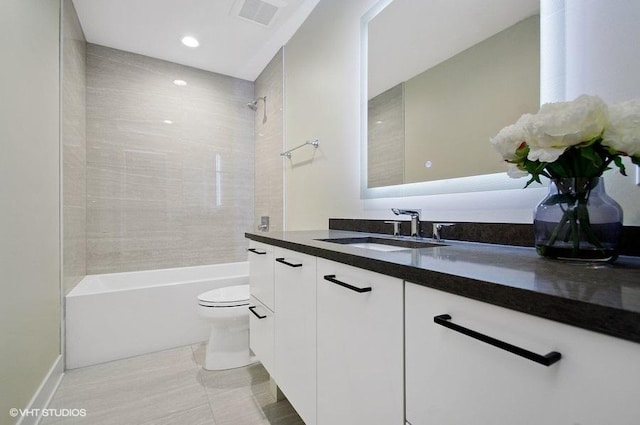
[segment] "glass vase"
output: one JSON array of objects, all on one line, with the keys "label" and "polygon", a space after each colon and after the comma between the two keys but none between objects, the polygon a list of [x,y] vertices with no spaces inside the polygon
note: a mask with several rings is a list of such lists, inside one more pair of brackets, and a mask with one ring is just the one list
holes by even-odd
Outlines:
[{"label": "glass vase", "polygon": [[569,178],[553,179],[549,186],[549,194],[536,208],[534,214],[535,249],[541,256],[559,259],[585,261],[615,261],[618,255],[618,248],[622,233],[623,212],[619,204],[605,193],[604,181],[600,176],[590,178]]}]

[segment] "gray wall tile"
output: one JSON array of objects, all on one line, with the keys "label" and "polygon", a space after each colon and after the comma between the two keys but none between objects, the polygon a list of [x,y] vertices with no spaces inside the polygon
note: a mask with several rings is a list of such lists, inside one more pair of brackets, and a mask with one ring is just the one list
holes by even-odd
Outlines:
[{"label": "gray wall tile", "polygon": [[369,100],[368,105],[368,142],[367,147],[368,163],[367,167],[368,173],[368,187],[375,187],[396,185],[404,183],[404,167],[405,151],[404,146],[405,140],[404,115],[403,84],[401,83]]},{"label": "gray wall tile", "polygon": [[85,169],[86,155],[86,115],[85,111],[86,79],[86,41],[74,7],[71,0],[64,0],[62,23],[63,38],[62,47],[62,116],[63,174],[63,285],[65,293],[71,290],[86,274],[86,173]]},{"label": "gray wall tile", "polygon": [[[254,83],[101,46],[87,44],[87,270],[89,274],[222,263],[247,260],[244,232],[252,228],[253,214],[254,114],[246,105],[254,96]],[[172,84],[175,79],[185,80],[188,86],[180,87]]]},{"label": "gray wall tile", "polygon": [[254,230],[259,225],[261,216],[270,216],[270,231],[282,231],[284,226],[283,209],[284,200],[283,187],[284,174],[283,159],[280,154],[283,150],[284,127],[283,98],[283,64],[284,56],[282,48],[274,57],[255,82],[255,93],[257,97],[267,96],[266,107],[266,122],[264,118],[265,102],[258,102],[258,109],[255,113],[255,200]]}]

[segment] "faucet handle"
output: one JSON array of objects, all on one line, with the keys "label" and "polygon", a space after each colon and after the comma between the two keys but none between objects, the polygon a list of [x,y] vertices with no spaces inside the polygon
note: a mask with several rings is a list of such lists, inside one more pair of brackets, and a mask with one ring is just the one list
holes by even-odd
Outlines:
[{"label": "faucet handle", "polygon": [[383,223],[388,224],[393,224],[394,226],[393,232],[394,236],[400,236],[400,225],[403,223],[400,221],[386,221]]},{"label": "faucet handle", "polygon": [[443,228],[446,227],[454,226],[456,224],[454,223],[446,223],[434,222],[432,227],[433,231],[433,238],[437,240],[441,240],[441,235],[440,233]]},{"label": "faucet handle", "polygon": [[397,215],[410,215],[413,219],[413,217],[420,218],[420,210],[412,209],[405,209],[391,208],[392,212]]}]

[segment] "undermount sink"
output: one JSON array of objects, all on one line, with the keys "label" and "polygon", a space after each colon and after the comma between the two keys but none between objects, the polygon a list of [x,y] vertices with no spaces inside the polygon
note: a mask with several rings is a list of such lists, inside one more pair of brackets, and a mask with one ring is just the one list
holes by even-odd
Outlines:
[{"label": "undermount sink", "polygon": [[335,243],[361,248],[387,252],[411,249],[429,248],[443,246],[443,244],[423,240],[395,239],[376,237],[354,237],[352,238],[340,238],[318,239],[317,240],[326,242]]}]

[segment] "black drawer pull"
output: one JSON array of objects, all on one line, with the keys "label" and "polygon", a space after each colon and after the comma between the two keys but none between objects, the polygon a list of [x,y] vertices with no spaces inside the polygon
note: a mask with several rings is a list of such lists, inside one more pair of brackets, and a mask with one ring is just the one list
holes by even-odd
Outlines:
[{"label": "black drawer pull", "polygon": [[295,264],[287,262],[284,257],[280,257],[282,258],[276,258],[275,260],[280,263],[284,264],[291,267],[300,267],[304,264],[301,263]]},{"label": "black drawer pull", "polygon": [[491,345],[543,365],[549,366],[555,363],[561,359],[561,354],[557,352],[553,351],[545,355],[541,355],[511,344],[480,333],[451,322],[451,316],[447,314],[434,316],[434,322],[439,325],[443,326]]},{"label": "black drawer pull", "polygon": [[259,319],[263,319],[267,317],[266,315],[261,315],[254,310],[258,307],[256,306],[251,306],[247,308]]},{"label": "black drawer pull", "polygon": [[336,275],[325,275],[324,278],[326,280],[344,287],[359,293],[369,292],[373,291],[371,287],[366,287],[362,288],[354,286],[338,280],[336,279]]},{"label": "black drawer pull", "polygon": [[268,252],[264,251],[259,251],[258,249],[254,248],[249,248],[248,251],[249,251],[256,254],[260,255],[264,255]]}]

